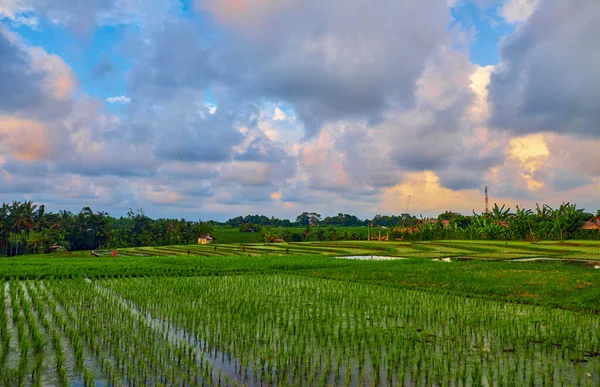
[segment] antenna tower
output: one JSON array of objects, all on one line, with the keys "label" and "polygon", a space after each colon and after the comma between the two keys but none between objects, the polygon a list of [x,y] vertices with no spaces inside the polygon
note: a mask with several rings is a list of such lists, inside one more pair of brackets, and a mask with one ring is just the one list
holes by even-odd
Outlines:
[{"label": "antenna tower", "polygon": [[402,229],[403,228],[405,227],[406,219],[408,215],[408,211],[411,195],[408,195],[407,203],[405,213],[403,217]]},{"label": "antenna tower", "polygon": [[486,214],[489,213],[489,207],[488,192],[488,188],[489,187],[485,186],[485,212]]}]

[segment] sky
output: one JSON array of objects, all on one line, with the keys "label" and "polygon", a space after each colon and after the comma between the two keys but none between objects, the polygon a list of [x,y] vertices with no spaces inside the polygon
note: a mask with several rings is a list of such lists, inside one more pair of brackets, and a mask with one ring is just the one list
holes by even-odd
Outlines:
[{"label": "sky", "polygon": [[448,209],[466,214],[484,211],[484,186],[488,186],[491,203],[532,208],[537,203],[555,206],[567,200],[594,213],[600,206],[600,44],[600,3],[596,0],[361,0],[23,0],[0,0],[0,202],[29,200],[47,205],[48,210],[78,210],[86,206],[118,216],[142,207],[149,216],[220,220],[251,213],[290,219],[305,211],[334,215],[340,212],[367,218],[377,214],[413,213],[431,217]]}]

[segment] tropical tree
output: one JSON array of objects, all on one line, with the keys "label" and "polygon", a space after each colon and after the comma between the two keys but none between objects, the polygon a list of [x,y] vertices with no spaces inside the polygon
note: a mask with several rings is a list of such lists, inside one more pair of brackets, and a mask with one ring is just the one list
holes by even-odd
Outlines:
[{"label": "tropical tree", "polygon": [[519,240],[524,239],[535,239],[534,226],[534,214],[532,210],[528,209],[523,209],[516,205],[516,214],[512,218],[510,222],[510,226],[509,230],[511,235],[511,238]]},{"label": "tropical tree", "polygon": [[558,235],[561,241],[570,238],[579,227],[585,223],[585,220],[591,216],[591,214],[586,214],[583,209],[577,209],[576,205],[569,202],[563,203],[553,212],[554,226],[554,231],[555,235]]},{"label": "tropical tree", "polygon": [[510,208],[505,208],[505,207],[504,203],[500,208],[497,203],[494,203],[494,206],[490,214],[491,218],[496,222],[505,221],[507,221],[512,214],[510,212]]}]

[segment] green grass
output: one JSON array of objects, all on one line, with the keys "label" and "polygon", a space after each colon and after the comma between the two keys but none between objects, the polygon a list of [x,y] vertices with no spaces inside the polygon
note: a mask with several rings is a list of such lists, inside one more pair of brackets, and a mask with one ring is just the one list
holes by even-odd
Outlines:
[{"label": "green grass", "polygon": [[86,276],[90,278],[162,276],[215,276],[244,273],[287,273],[304,276],[371,283],[400,288],[421,289],[543,305],[571,309],[600,311],[600,271],[585,264],[554,262],[513,262],[486,260],[457,261],[449,263],[417,258],[392,261],[358,261],[332,258],[322,255],[285,254],[282,250],[270,255],[188,256],[182,249],[164,249],[158,250],[167,255],[142,257],[136,256],[103,257],[79,256],[74,254],[39,256],[27,256],[0,259],[0,275],[6,278],[33,279],[38,278],[80,278]]},{"label": "green grass", "polygon": [[[587,243],[569,245],[548,243],[456,241],[408,242],[333,241],[277,244],[252,243],[151,247],[119,249],[119,256],[92,257],[88,252],[22,256],[0,259],[0,278],[4,279],[5,297],[0,297],[0,385],[33,384],[66,385],[86,382],[114,385],[193,385],[203,380],[204,385],[234,386],[235,382],[270,385],[402,385],[507,385],[518,379],[518,385],[599,385],[600,373],[600,271],[576,259],[599,260],[599,245]],[[393,255],[407,259],[372,261],[338,259],[336,255]],[[541,256],[567,259],[563,261],[513,262],[507,258]],[[444,257],[457,257],[449,263],[439,260]]]},{"label": "green grass", "polygon": [[[498,260],[539,257],[561,259],[592,260],[600,260],[600,243],[583,243],[573,242],[569,245],[560,244],[520,242],[478,241],[455,241],[409,242],[393,241],[387,242],[365,241],[335,241],[280,243],[276,244],[256,242],[246,243],[221,243],[220,238],[217,243],[209,245],[192,245],[119,249],[119,255],[186,255],[189,250],[190,255],[217,256],[280,254],[309,255],[319,254],[332,256],[353,255],[377,255],[422,258],[466,257],[477,259],[487,259]],[[100,252],[109,255],[111,251]],[[243,233],[252,236],[257,234]]]}]

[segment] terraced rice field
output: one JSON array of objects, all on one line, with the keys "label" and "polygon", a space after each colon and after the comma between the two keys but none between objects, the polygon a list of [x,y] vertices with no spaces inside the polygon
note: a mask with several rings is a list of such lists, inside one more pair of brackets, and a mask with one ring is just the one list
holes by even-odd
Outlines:
[{"label": "terraced rice field", "polygon": [[[313,255],[317,254],[330,256],[361,255],[396,256],[410,258],[438,258],[455,257],[497,260],[524,258],[550,258],[584,260],[600,260],[600,245],[596,242],[584,241],[563,243],[551,242],[540,242],[536,243],[526,242],[472,241],[455,241],[409,242],[400,242],[396,241],[386,242],[350,241],[282,243],[273,244],[263,243],[236,244],[188,245],[183,246],[149,247],[120,249],[118,254],[128,256],[185,256],[189,255],[198,256],[254,256],[267,254],[278,255],[286,254],[295,255]],[[105,251],[101,253],[108,255],[113,251]]]},{"label": "terraced rice field", "polygon": [[181,385],[228,386],[289,385],[304,386],[491,385],[600,385],[600,316],[594,313],[570,311],[441,293],[287,274],[247,274],[243,275],[104,279],[38,280],[7,281],[0,301],[1,385],[95,385]]}]

